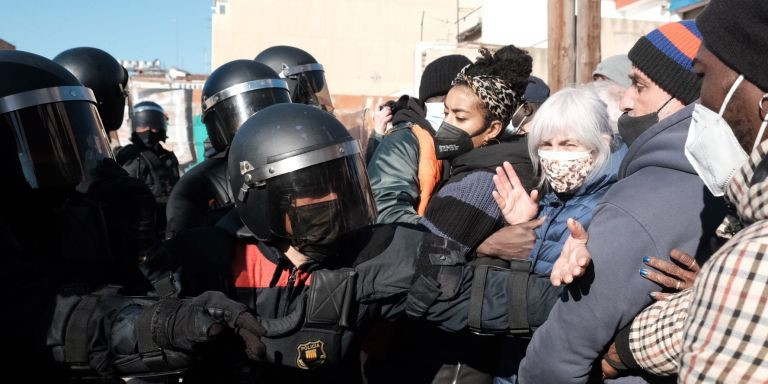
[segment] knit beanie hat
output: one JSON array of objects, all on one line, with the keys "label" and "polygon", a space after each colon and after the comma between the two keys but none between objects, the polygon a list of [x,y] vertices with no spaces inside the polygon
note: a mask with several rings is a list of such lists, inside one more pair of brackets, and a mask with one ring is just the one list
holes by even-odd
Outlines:
[{"label": "knit beanie hat", "polygon": [[763,0],[712,0],[703,12],[696,20],[696,25],[700,29],[706,48],[725,64],[736,72],[740,74],[763,91],[768,93],[768,66],[765,55],[768,50],[768,2]]},{"label": "knit beanie hat", "polygon": [[626,54],[620,54],[618,55],[610,56],[599,63],[592,74],[593,76],[598,75],[602,76],[624,87],[628,87],[632,84],[629,75],[631,66],[631,62]]},{"label": "knit beanie hat", "polygon": [[634,66],[640,70],[662,89],[685,104],[689,104],[699,97],[701,81],[692,71],[694,59],[701,44],[701,35],[694,21],[689,20],[665,24],[639,39],[627,55]]},{"label": "knit beanie hat", "polygon": [[471,62],[466,56],[454,54],[441,57],[427,65],[423,71],[419,88],[419,99],[424,102],[429,98],[434,96],[447,94],[452,85],[452,82],[462,68],[471,63]]},{"label": "knit beanie hat", "polygon": [[545,102],[550,95],[550,89],[546,83],[540,78],[535,76],[530,76],[528,82],[523,98],[526,102],[537,103],[541,104],[541,103]]}]

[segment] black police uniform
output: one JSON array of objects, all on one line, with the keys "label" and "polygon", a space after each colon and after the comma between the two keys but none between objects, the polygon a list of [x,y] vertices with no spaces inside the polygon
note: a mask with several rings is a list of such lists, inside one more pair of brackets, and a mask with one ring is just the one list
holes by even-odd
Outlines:
[{"label": "black police uniform", "polygon": [[[157,103],[145,101],[137,104],[133,107],[131,144],[119,149],[116,154],[116,161],[128,172],[129,176],[134,177],[144,182],[153,194],[157,205],[157,222],[161,233],[165,230],[166,222],[166,204],[172,190],[179,179],[178,159],[172,152],[163,148],[159,143],[166,139],[166,117],[162,108]],[[152,129],[145,132],[136,132],[137,128],[142,126],[148,127]]]},{"label": "black police uniform", "polygon": [[[83,183],[78,190],[84,194],[78,196],[83,203],[88,202],[92,210],[101,212],[95,215],[103,219],[106,230],[110,251],[116,260],[133,260],[134,265],[137,260],[145,259],[147,255],[158,242],[155,203],[152,193],[142,181],[129,176],[114,160],[111,156],[105,156],[94,168],[88,170],[92,175],[87,183]],[[93,90],[100,118],[107,132],[117,130],[122,125],[126,99],[128,95],[127,89],[128,73],[109,53],[99,49],[90,47],[80,47],[66,50],[54,57],[53,61],[61,65],[71,73],[85,86]],[[138,273],[137,268],[128,266],[124,270]],[[147,286],[130,292],[146,292]],[[73,126],[74,131],[80,131],[80,126]],[[98,138],[91,138],[92,143],[99,142]],[[83,157],[89,157],[86,150]]]},{"label": "black police uniform", "polygon": [[[254,310],[266,331],[266,364],[252,370],[257,378],[296,383],[311,378],[313,382],[360,381],[355,372],[358,340],[370,318],[396,319],[406,316],[424,321],[444,330],[456,332],[468,329],[485,334],[527,334],[543,322],[561,291],[551,285],[547,276],[531,275],[528,261],[488,263],[472,260],[465,248],[452,241],[418,229],[395,225],[371,227],[376,212],[358,144],[333,116],[315,108],[294,104],[269,106],[248,120],[235,137],[229,157],[229,177],[236,195],[237,211],[246,228],[212,228],[207,236],[203,232],[185,235],[223,251],[207,255],[182,237],[174,239],[177,248],[160,252],[148,265],[153,279],[181,270],[181,287],[190,294],[213,288],[227,291]],[[289,245],[310,259],[296,268],[287,255]],[[217,276],[206,281],[214,286],[201,285],[199,276]]]},{"label": "black police uniform", "polygon": [[32,381],[39,379],[53,382],[90,377],[99,378],[178,370],[189,364],[194,346],[222,332],[221,323],[233,328],[245,326],[250,329],[240,333],[251,351],[260,350],[258,323],[243,314],[246,306],[228,300],[220,293],[207,293],[191,300],[125,297],[106,284],[121,284],[134,293],[146,293],[147,283],[137,269],[138,259],[124,259],[124,255],[111,252],[110,241],[115,239],[107,235],[101,201],[91,200],[114,191],[99,184],[106,181],[104,164],[111,156],[92,91],[82,86],[64,67],[42,57],[22,51],[0,51],[0,158],[0,165],[6,181],[6,197],[13,201],[0,217],[0,247],[4,256],[0,259],[2,303],[12,310],[2,317],[3,344],[7,351],[2,362],[4,372],[16,371]]},{"label": "black police uniform", "polygon": [[158,204],[165,205],[169,195],[174,186],[179,179],[178,160],[173,152],[166,150],[158,144],[149,147],[139,140],[134,136],[132,136],[132,143],[119,149],[116,156],[116,160],[127,171],[129,175],[145,182],[152,192]]},{"label": "black police uniform", "polygon": [[229,184],[226,178],[226,152],[217,152],[211,157],[207,158],[201,163],[193,167],[182,176],[171,192],[167,202],[166,209],[167,222],[166,229],[166,237],[169,238],[182,231],[197,227],[212,226],[235,206]]}]

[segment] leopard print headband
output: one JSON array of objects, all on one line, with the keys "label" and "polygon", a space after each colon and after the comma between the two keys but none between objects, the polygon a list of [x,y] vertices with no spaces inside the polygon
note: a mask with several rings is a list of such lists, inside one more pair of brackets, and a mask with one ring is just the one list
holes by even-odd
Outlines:
[{"label": "leopard print headband", "polygon": [[469,86],[472,91],[477,95],[486,108],[495,119],[500,121],[506,126],[509,122],[516,106],[519,104],[519,98],[506,82],[499,77],[483,75],[479,76],[471,76],[464,73],[471,63],[462,69],[453,81],[452,85],[462,84]]}]

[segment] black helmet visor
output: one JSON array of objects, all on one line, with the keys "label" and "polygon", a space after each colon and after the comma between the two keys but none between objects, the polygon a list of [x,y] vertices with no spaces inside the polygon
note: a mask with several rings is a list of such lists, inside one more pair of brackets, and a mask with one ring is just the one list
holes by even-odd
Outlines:
[{"label": "black helmet visor", "polygon": [[94,170],[100,161],[107,157],[113,157],[91,91],[85,87],[69,86],[35,90],[5,97],[0,100],[0,129],[11,131],[15,139],[18,159],[26,182],[33,188],[43,188],[70,185],[90,179],[90,171]]},{"label": "black helmet visor", "polygon": [[291,103],[288,91],[288,87],[284,80],[274,79],[264,79],[238,84],[215,94],[203,101],[203,121],[206,127],[212,145],[219,151],[223,150],[230,145],[236,132],[247,119],[260,110],[268,106],[279,103]]},{"label": "black helmet visor", "polygon": [[247,162],[240,162],[239,167],[244,181],[240,191],[235,192],[241,202],[248,199],[249,190],[258,190],[257,194],[265,193],[268,212],[265,218],[269,225],[270,234],[280,237],[299,240],[318,241],[372,224],[376,217],[376,208],[359,145],[352,139],[340,143],[288,157],[276,159],[263,166],[255,168]]},{"label": "black helmet visor", "polygon": [[312,166],[267,180],[267,186],[270,211],[270,232],[279,237],[312,242],[321,241],[328,237],[336,237],[341,234],[372,224],[376,216],[376,209],[362,159],[359,155],[351,155]]},{"label": "black helmet visor", "polygon": [[329,90],[322,65],[317,63],[291,67],[285,66],[281,74],[282,77],[288,78],[296,80],[296,85],[292,97],[293,102],[318,106],[331,113],[334,109]]},{"label": "black helmet visor", "polygon": [[162,108],[157,107],[151,106],[142,106],[134,107],[132,119],[132,128],[134,132],[140,127],[145,127],[165,133],[167,124],[167,117],[162,109]]}]

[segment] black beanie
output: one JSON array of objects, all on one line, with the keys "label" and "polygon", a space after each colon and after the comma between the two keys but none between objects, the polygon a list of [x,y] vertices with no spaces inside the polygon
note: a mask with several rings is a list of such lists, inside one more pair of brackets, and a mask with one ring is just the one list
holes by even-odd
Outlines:
[{"label": "black beanie", "polygon": [[433,96],[444,95],[448,93],[456,76],[462,68],[471,63],[471,62],[466,56],[453,54],[441,57],[432,62],[426,66],[423,72],[419,88],[419,98],[422,102]]},{"label": "black beanie", "polygon": [[628,56],[633,65],[641,71],[666,92],[686,105],[696,100],[699,96],[701,81],[692,71],[693,67],[693,62],[701,43],[701,35],[693,21],[682,21],[665,24],[647,34],[639,39],[629,52]]},{"label": "black beanie", "polygon": [[765,56],[768,51],[768,1],[760,0],[712,0],[703,12],[695,21],[701,32],[705,47],[730,68],[744,77],[763,91],[768,93],[768,64]]}]

